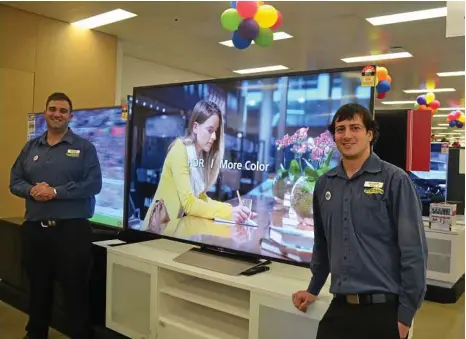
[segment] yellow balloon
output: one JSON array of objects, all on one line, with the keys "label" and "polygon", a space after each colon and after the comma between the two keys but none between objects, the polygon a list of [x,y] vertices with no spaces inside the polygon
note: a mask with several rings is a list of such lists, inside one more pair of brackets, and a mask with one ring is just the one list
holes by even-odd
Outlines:
[{"label": "yellow balloon", "polygon": [[429,104],[433,101],[435,100],[435,94],[430,92],[425,95],[426,103]]},{"label": "yellow balloon", "polygon": [[254,18],[255,20],[261,28],[269,28],[273,26],[276,22],[278,18],[278,13],[276,9],[272,6],[270,5],[263,5],[258,8],[258,10],[255,15]]},{"label": "yellow balloon", "polygon": [[459,121],[462,123],[466,122],[465,121],[465,117],[466,116],[462,115],[458,118],[458,122]]}]

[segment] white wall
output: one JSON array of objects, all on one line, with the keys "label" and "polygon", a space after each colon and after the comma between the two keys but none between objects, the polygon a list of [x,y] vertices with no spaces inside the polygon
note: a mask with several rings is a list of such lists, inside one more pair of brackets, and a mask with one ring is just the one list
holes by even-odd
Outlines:
[{"label": "white wall", "polygon": [[121,56],[121,93],[116,93],[120,98],[116,100],[122,102],[126,101],[126,97],[133,94],[133,87],[172,83],[211,79],[211,77],[182,70],[151,62],[124,55]]}]

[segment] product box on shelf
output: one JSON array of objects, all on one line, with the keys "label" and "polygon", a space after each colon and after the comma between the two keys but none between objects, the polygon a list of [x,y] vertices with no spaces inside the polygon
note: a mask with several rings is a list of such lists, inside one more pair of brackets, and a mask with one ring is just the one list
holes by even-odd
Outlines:
[{"label": "product box on shelf", "polygon": [[431,203],[429,213],[429,226],[431,229],[445,231],[451,231],[452,227],[456,226],[456,211],[457,207],[456,204],[442,203]]}]

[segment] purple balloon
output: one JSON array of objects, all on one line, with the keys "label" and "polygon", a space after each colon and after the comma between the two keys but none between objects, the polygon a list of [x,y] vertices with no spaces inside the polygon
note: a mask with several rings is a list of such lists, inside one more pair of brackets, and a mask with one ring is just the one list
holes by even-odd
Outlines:
[{"label": "purple balloon", "polygon": [[452,128],[457,126],[457,121],[456,120],[452,120],[451,122],[450,120],[449,127],[451,127]]},{"label": "purple balloon", "polygon": [[421,95],[417,97],[417,103],[420,105],[426,105],[427,103],[426,104],[426,99],[424,95]]},{"label": "purple balloon", "polygon": [[238,32],[244,39],[249,40],[255,40],[259,33],[259,26],[257,22],[253,19],[251,18],[246,18],[240,23],[238,28]]},{"label": "purple balloon", "polygon": [[456,127],[458,128],[462,128],[463,127],[463,123],[457,120],[456,121]]}]

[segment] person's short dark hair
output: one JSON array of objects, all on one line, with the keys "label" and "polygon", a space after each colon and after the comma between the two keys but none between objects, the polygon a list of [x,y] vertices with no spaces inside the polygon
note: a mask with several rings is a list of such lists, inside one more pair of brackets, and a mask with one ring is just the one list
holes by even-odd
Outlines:
[{"label": "person's short dark hair", "polygon": [[52,101],[67,101],[70,107],[70,111],[71,113],[73,109],[71,100],[65,93],[57,92],[52,94],[47,98],[46,105],[46,110],[48,106],[48,104]]},{"label": "person's short dark hair", "polygon": [[360,116],[367,131],[372,131],[373,135],[373,138],[371,142],[371,146],[375,144],[378,139],[379,135],[378,124],[373,118],[369,111],[363,106],[355,103],[350,103],[342,106],[338,109],[333,118],[331,124],[328,125],[328,129],[335,138],[335,123],[347,120],[352,120],[356,115]]}]

